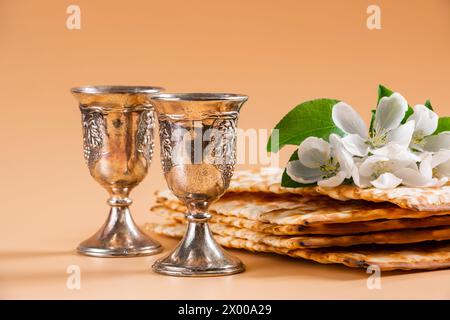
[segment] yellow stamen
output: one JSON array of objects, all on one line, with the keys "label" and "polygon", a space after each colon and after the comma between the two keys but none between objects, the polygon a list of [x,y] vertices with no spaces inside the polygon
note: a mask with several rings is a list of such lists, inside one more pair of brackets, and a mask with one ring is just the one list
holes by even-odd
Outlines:
[{"label": "yellow stamen", "polygon": [[325,164],[320,167],[320,169],[324,174],[324,178],[328,178],[335,175],[338,170],[339,170],[340,166],[341,165],[337,162],[335,162],[333,158],[331,158]]},{"label": "yellow stamen", "polygon": [[376,179],[383,174],[389,172],[389,169],[384,162],[377,162],[374,167],[371,176],[371,177],[374,181]]},{"label": "yellow stamen", "polygon": [[420,146],[422,146],[426,143],[425,142],[424,136],[422,132],[417,132],[413,134],[412,140],[412,144]]},{"label": "yellow stamen", "polygon": [[369,145],[373,148],[378,148],[383,146],[386,144],[387,136],[386,134],[380,135],[374,134],[376,135],[372,136],[368,142]]}]

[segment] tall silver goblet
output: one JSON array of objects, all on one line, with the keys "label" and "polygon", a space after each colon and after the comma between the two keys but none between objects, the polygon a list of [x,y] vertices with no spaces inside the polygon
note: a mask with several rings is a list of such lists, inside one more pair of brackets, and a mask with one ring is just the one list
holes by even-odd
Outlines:
[{"label": "tall silver goblet", "polygon": [[105,257],[117,257],[147,255],[155,254],[162,250],[161,245],[149,237],[137,227],[131,216],[129,209],[132,201],[129,197],[130,191],[142,181],[146,175],[152,159],[155,121],[153,108],[148,98],[149,94],[158,92],[163,88],[155,87],[101,86],[73,88],[71,91],[78,101],[82,117],[84,149],[84,154],[91,176],[106,189],[110,196],[108,203],[111,208],[108,219],[97,233],[80,244],[77,249],[79,253],[92,256]]},{"label": "tall silver goblet", "polygon": [[239,259],[225,252],[213,238],[208,225],[208,221],[211,217],[208,211],[208,207],[223,194],[228,187],[232,176],[236,159],[236,126],[240,108],[247,99],[245,95],[202,93],[192,93],[188,94],[157,94],[150,97],[158,117],[161,148],[161,161],[167,183],[174,195],[184,202],[188,209],[186,216],[188,221],[188,227],[185,236],[172,253],[154,263],[153,270],[159,273],[176,276],[214,276],[234,274],[244,271],[244,265]]}]

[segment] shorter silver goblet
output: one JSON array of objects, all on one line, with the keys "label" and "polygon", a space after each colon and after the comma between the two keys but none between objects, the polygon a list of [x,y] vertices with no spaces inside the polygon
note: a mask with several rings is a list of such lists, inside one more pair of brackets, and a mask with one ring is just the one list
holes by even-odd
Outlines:
[{"label": "shorter silver goblet", "polygon": [[187,232],[182,240],[172,253],[154,263],[153,270],[159,273],[175,276],[216,276],[234,274],[244,271],[244,265],[240,260],[224,251],[212,236],[208,224],[210,217],[208,207],[223,194],[228,187],[232,176],[236,159],[236,126],[240,108],[247,99],[247,96],[232,94],[194,93],[190,94],[156,94],[150,98],[158,116],[161,148],[161,161],[167,183],[172,192],[187,206],[188,211],[186,215],[188,222]]},{"label": "shorter silver goblet", "polygon": [[71,92],[78,100],[82,116],[84,151],[84,156],[92,177],[104,187],[110,195],[108,203],[111,208],[108,219],[97,233],[80,244],[77,249],[79,253],[92,256],[103,257],[122,257],[157,254],[162,250],[162,246],[138,228],[132,218],[129,209],[132,202],[129,196],[130,191],[142,181],[146,175],[150,164],[153,152],[154,124],[155,126],[154,111],[148,99],[148,94],[159,92],[161,88],[154,87],[106,86],[72,88]]}]

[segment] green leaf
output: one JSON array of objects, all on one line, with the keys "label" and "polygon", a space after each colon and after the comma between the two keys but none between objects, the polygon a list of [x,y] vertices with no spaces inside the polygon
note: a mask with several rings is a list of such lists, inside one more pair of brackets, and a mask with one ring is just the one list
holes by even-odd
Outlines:
[{"label": "green leaf", "polygon": [[438,121],[438,126],[436,130],[433,134],[435,135],[445,131],[450,131],[450,117],[440,117]]},{"label": "green leaf", "polygon": [[[287,173],[287,170],[285,169],[282,176],[281,186],[289,188],[291,188],[306,187],[315,185],[315,183],[311,184],[302,184],[295,181],[291,179]],[[298,148],[291,156],[289,160],[289,162],[296,160],[298,160]]]},{"label": "green leaf", "polygon": [[381,99],[381,98],[386,97],[390,97],[394,92],[390,89],[380,84],[378,87],[378,98],[377,105]]},{"label": "green leaf", "polygon": [[424,105],[431,110],[434,111],[432,105],[431,106],[431,101],[430,100],[426,100],[425,104]]},{"label": "green leaf", "polygon": [[280,122],[276,125],[274,129],[278,129],[279,138],[278,141],[273,141],[273,147],[272,145],[273,133],[271,136],[267,144],[267,152],[278,152],[284,145],[298,145],[305,139],[310,136],[322,138],[328,140],[330,134],[335,133],[339,135],[343,135],[343,132],[338,128],[337,128],[332,119],[332,107],[340,100],[328,99],[317,99],[302,103],[298,105],[282,118]]},{"label": "green leaf", "polygon": [[371,111],[371,117],[369,131],[371,134],[373,130],[374,120],[375,122],[375,115],[376,111],[377,110],[373,109]]},{"label": "green leaf", "polygon": [[[394,92],[394,91],[380,84],[378,88],[378,104],[382,97],[390,97]],[[403,119],[401,123],[404,124],[407,120],[413,113],[414,112],[412,108],[408,105],[408,108]]]},{"label": "green leaf", "polygon": [[414,112],[412,108],[408,106],[408,108],[403,119],[401,123],[403,124],[406,123],[407,120]]}]

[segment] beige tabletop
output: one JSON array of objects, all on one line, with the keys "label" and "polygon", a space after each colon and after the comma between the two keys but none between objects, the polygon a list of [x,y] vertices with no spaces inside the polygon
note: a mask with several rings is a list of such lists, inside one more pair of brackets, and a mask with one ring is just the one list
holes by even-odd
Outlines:
[{"label": "beige tabletop", "polygon": [[[75,253],[76,246],[99,228],[107,216],[106,192],[91,178],[83,160],[80,115],[75,99],[69,93],[70,87],[90,84],[159,85],[176,92],[232,92],[248,94],[250,98],[242,110],[238,126],[243,129],[271,129],[289,110],[302,101],[323,97],[344,99],[358,110],[367,122],[377,100],[377,87],[380,82],[402,93],[411,105],[430,99],[436,111],[443,116],[450,114],[449,96],[450,52],[450,1],[377,0],[381,10],[381,29],[372,30],[367,27],[369,2],[357,0],[329,1],[325,0],[307,1],[290,0],[270,1],[137,0],[119,1],[98,0],[94,1],[21,0],[17,1],[0,1],[0,236],[0,298],[49,298],[72,299],[92,298],[159,299],[261,299],[362,298],[379,299],[402,298],[450,298],[450,270],[413,273],[382,273],[380,290],[368,290],[366,271],[297,260],[281,256],[234,251],[247,265],[246,273],[220,278],[171,278],[152,273],[149,267],[158,256],[126,259],[104,259],[81,256]],[[154,201],[153,193],[165,186],[157,149],[148,177],[130,195],[135,200],[131,208],[136,221],[140,224],[156,219],[147,211]],[[80,30],[66,27],[72,2],[80,7],[81,19]],[[80,269],[80,289],[69,289],[72,274],[66,272]],[[176,245],[176,240],[156,237],[165,245],[165,254]],[[284,166],[290,155],[289,150],[281,150],[280,166]],[[247,161],[242,167],[262,164]],[[261,137],[262,150],[268,137]]]}]

